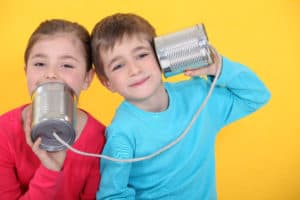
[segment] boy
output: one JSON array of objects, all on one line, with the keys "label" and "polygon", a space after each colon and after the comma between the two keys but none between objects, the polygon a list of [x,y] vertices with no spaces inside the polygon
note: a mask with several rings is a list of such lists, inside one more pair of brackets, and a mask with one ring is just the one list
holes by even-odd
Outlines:
[{"label": "boy", "polygon": [[[170,149],[151,159],[132,163],[113,162],[106,160],[101,160],[101,168],[102,178],[97,195],[97,199],[180,199],[217,199],[215,179],[215,154],[214,147],[217,134],[222,127],[255,111],[266,103],[270,97],[268,90],[255,74],[243,65],[232,62],[214,52],[214,64],[194,70],[187,70],[184,75],[195,76],[192,79],[176,83],[163,83],[160,69],[153,48],[153,39],[156,35],[153,27],[142,17],[132,14],[117,14],[107,17],[100,21],[94,28],[92,32],[92,43],[93,59],[98,77],[103,85],[113,92],[117,92],[125,99],[119,107],[111,124],[107,130],[107,142],[104,148],[103,154],[122,159],[126,159],[147,156],[175,140],[186,128],[208,92],[211,82],[219,67],[221,67],[221,74],[218,78],[216,87],[206,106],[186,136],[177,144]],[[207,75],[210,79],[202,79],[198,75]]]}]

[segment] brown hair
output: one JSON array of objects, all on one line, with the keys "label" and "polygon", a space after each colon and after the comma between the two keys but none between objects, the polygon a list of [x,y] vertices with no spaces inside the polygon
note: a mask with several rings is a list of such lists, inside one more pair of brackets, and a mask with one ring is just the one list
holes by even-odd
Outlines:
[{"label": "brown hair", "polygon": [[98,78],[106,78],[103,67],[100,54],[100,50],[108,50],[113,48],[116,43],[122,40],[125,35],[130,37],[136,35],[142,35],[151,43],[153,42],[153,38],[157,35],[156,34],[154,27],[145,19],[137,15],[129,13],[116,13],[116,14],[106,17],[97,23],[93,29],[91,37],[92,43],[92,56],[93,62],[95,66],[95,70]]},{"label": "brown hair", "polygon": [[87,70],[88,72],[92,67],[91,51],[90,42],[90,37],[89,33],[86,28],[81,25],[77,23],[61,19],[53,19],[51,20],[47,20],[41,23],[31,35],[28,42],[25,52],[24,56],[25,64],[27,64],[28,58],[31,50],[35,43],[40,40],[43,36],[51,36],[62,33],[71,33],[75,35],[79,40],[82,43],[84,52],[85,53]]}]

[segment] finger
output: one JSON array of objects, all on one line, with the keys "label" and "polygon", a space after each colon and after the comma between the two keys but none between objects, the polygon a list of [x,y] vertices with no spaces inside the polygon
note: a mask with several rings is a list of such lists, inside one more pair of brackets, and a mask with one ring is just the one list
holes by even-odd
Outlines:
[{"label": "finger", "polygon": [[208,74],[209,72],[209,68],[208,66],[206,67],[202,67],[194,69],[189,69],[184,72],[184,75],[189,76],[203,76]]},{"label": "finger", "polygon": [[221,57],[221,56],[218,52],[214,46],[210,45],[209,46],[210,50],[211,50],[214,63],[220,62],[219,61]]},{"label": "finger", "polygon": [[60,150],[62,151],[48,152],[49,155],[51,155],[51,157],[55,159],[57,162],[58,163],[62,164],[64,162],[66,155],[66,150]]},{"label": "finger", "polygon": [[33,142],[31,136],[31,123],[32,119],[31,121],[32,114],[31,107],[30,105],[26,111],[25,118],[23,124],[24,122],[24,129],[26,141],[29,146],[32,146],[33,144]]},{"label": "finger", "polygon": [[209,73],[207,74],[212,75],[216,75],[218,70],[221,68],[222,68],[222,58],[221,54],[219,54],[215,47],[211,45],[209,45],[209,47],[211,51],[212,55],[213,63],[208,66],[211,69]]},{"label": "finger", "polygon": [[64,161],[66,157],[66,151],[64,150],[61,151],[45,152],[45,157],[41,157],[42,154],[40,154],[40,158],[43,159],[42,161],[44,165],[48,168],[53,170],[60,171],[62,169],[64,162]]},{"label": "finger", "polygon": [[39,154],[37,153],[41,150],[40,147],[42,140],[40,137],[38,138],[37,139],[33,144],[32,147],[33,152],[37,154]]}]

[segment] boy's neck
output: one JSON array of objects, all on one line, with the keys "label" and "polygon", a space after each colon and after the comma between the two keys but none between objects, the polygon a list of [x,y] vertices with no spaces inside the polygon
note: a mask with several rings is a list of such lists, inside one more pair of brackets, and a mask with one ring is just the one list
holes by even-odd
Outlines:
[{"label": "boy's neck", "polygon": [[153,97],[146,100],[137,102],[138,101],[132,102],[134,101],[128,101],[137,107],[145,111],[150,112],[160,112],[164,111],[168,108],[169,104],[169,97],[167,92],[164,87],[162,87],[163,91],[158,93],[159,95]]}]

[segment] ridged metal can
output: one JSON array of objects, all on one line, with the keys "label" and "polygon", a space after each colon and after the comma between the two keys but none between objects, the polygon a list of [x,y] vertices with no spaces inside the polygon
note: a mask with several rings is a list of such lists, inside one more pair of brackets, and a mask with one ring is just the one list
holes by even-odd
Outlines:
[{"label": "ridged metal can", "polygon": [[213,63],[212,54],[209,46],[208,39],[205,29],[204,24],[197,24],[197,25],[172,33],[160,36],[154,38],[154,46],[157,58],[162,70],[165,77],[169,77],[183,72],[187,69],[192,69],[201,67],[206,66]]},{"label": "ridged metal can", "polygon": [[42,140],[40,148],[49,151],[57,151],[65,149],[66,147],[56,140],[52,133],[55,133],[63,140],[70,145],[74,144],[75,136],[75,125],[77,105],[77,99],[72,89],[63,83],[57,82],[50,82],[41,84],[37,87],[32,96],[32,129],[31,136],[34,142],[40,136]]}]

